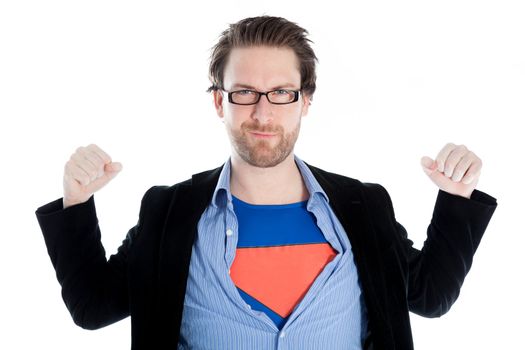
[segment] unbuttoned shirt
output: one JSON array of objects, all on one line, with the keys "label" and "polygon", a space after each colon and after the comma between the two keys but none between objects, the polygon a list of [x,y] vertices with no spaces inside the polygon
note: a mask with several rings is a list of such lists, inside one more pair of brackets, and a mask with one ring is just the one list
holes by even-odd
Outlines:
[{"label": "unbuttoned shirt", "polygon": [[[305,207],[334,253],[315,278],[305,293],[279,326],[263,309],[252,308],[246,294],[236,286],[230,274],[236,255],[239,239],[239,222],[234,205],[243,201],[233,197],[230,191],[231,159],[226,160],[210,203],[199,219],[197,234],[193,245],[183,311],[178,349],[361,349],[367,329],[366,309],[349,239],[342,226],[330,207],[328,197],[304,162],[294,154],[294,159],[310,195]],[[266,205],[256,205],[242,202],[254,209],[265,209]],[[271,278],[271,274],[265,273],[264,278]]]}]

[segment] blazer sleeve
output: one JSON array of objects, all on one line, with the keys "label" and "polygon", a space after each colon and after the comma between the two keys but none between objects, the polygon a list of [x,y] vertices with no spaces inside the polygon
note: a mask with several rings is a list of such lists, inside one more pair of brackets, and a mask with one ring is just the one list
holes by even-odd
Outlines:
[{"label": "blazer sleeve", "polygon": [[408,265],[407,288],[407,297],[409,310],[424,317],[438,317],[446,313],[459,296],[460,290],[465,278],[471,267],[476,250],[492,216],[497,206],[496,198],[478,190],[474,190],[470,199],[439,190],[430,224],[427,229],[427,237],[421,250],[414,248],[411,240],[407,238],[407,232],[403,226],[396,221],[391,200],[385,189],[386,196],[405,260]]},{"label": "blazer sleeve", "polygon": [[[62,297],[75,323],[80,327],[91,330],[101,328],[125,318],[129,316],[127,262],[128,254],[133,238],[137,235],[141,228],[142,204],[138,223],[129,230],[118,251],[107,260],[104,248],[101,242],[101,234],[95,209],[94,195],[86,202],[63,209],[62,199],[55,200],[37,209],[36,216],[42,231],[49,256],[56,272],[56,276],[61,286]],[[142,200],[143,204],[149,190]]]}]

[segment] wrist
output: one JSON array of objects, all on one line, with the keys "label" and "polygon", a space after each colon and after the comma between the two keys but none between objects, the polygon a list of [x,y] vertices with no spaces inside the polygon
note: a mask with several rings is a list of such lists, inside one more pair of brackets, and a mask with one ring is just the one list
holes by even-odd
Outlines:
[{"label": "wrist", "polygon": [[87,202],[87,201],[89,198],[83,201],[81,200],[72,200],[65,197],[64,196],[62,201],[63,207],[63,209],[65,209],[72,206]]}]

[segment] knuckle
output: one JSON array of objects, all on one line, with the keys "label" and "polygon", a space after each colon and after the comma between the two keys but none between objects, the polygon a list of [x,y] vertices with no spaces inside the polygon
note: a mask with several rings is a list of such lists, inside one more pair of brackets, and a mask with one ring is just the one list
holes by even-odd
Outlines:
[{"label": "knuckle", "polygon": [[462,173],[466,171],[467,168],[466,167],[462,165],[458,165],[458,167],[457,165],[455,171]]},{"label": "knuckle", "polygon": [[104,157],[99,156],[98,154],[94,154],[93,157],[94,163],[98,166],[104,166],[105,162],[105,161]]},{"label": "knuckle", "polygon": [[100,147],[99,147],[95,144],[91,143],[93,144],[91,144],[88,146],[91,151],[95,153],[98,152],[102,151],[101,150]]},{"label": "knuckle", "polygon": [[96,144],[92,143],[90,144],[86,147],[86,148],[93,152],[96,152],[100,150],[100,149]]},{"label": "knuckle", "polygon": [[80,162],[80,155],[79,153],[76,153],[72,154],[69,161],[74,164],[76,164]]},{"label": "knuckle", "polygon": [[82,184],[87,185],[91,182],[91,181],[90,177],[86,174],[83,174],[79,176],[79,180],[80,180]]},{"label": "knuckle", "polygon": [[103,171],[105,166],[105,162],[102,160],[97,158],[94,163],[94,170],[98,172],[101,171]]}]

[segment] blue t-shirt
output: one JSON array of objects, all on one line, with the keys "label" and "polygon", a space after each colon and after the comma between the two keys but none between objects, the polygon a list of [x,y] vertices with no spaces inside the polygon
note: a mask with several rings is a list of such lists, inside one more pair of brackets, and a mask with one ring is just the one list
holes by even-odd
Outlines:
[{"label": "blue t-shirt", "polygon": [[316,217],[306,209],[307,201],[281,205],[253,205],[232,196],[233,207],[239,223],[239,235],[235,258],[230,270],[230,276],[244,301],[253,309],[264,312],[273,320],[280,330],[285,323],[288,317],[303,298],[316,278],[337,253],[327,241],[316,223]]}]

